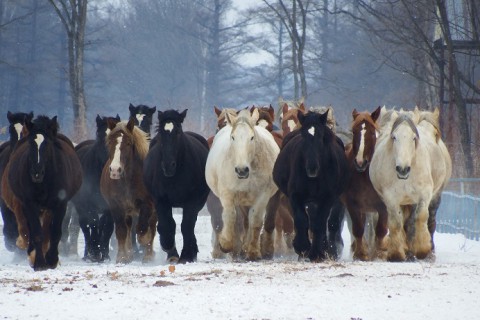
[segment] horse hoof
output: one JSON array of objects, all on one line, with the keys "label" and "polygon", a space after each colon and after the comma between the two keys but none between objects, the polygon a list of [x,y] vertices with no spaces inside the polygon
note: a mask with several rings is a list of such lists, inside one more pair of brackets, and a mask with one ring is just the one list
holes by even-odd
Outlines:
[{"label": "horse hoof", "polygon": [[168,262],[166,263],[174,264],[178,263],[179,259],[179,257],[177,256],[170,256],[172,257],[168,257],[166,261]]}]

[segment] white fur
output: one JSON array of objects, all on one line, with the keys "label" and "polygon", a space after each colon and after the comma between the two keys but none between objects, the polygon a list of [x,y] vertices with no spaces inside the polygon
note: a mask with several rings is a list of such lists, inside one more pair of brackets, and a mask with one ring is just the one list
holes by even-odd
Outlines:
[{"label": "white fur", "polygon": [[137,119],[139,123],[139,127],[140,127],[143,120],[146,115],[144,114],[136,114],[136,119]]},{"label": "white fur", "polygon": [[37,159],[38,163],[40,163],[40,148],[45,139],[43,135],[41,134],[36,134],[35,143],[36,141],[37,147],[37,153],[38,158]]},{"label": "white fur", "polygon": [[[206,180],[213,193],[219,197],[223,207],[222,218],[225,225],[219,237],[220,245],[227,251],[235,251],[240,249],[239,242],[242,246],[242,236],[235,234],[234,228],[236,217],[235,207],[240,205],[250,207],[248,215],[248,230],[243,242],[243,249],[246,253],[248,259],[260,259],[259,235],[265,214],[267,204],[271,196],[278,190],[273,180],[272,175],[273,166],[279,152],[279,148],[270,133],[262,127],[258,126],[250,127],[246,124],[242,123],[237,125],[232,139],[232,126],[228,125],[220,130],[216,135],[208,156],[206,166]],[[249,165],[250,173],[248,179],[239,179],[235,171],[235,166]],[[255,138],[251,140],[253,134]]]},{"label": "white fur", "polygon": [[14,126],[16,133],[17,131],[18,140],[22,139],[21,138],[21,134],[23,127],[23,125],[19,123],[15,123]]},{"label": "white fur", "polygon": [[166,124],[165,122],[164,129],[165,131],[172,132],[174,127],[174,124],[171,122],[167,122]]},{"label": "white fur", "polygon": [[259,120],[257,125],[259,125],[261,127],[266,128],[269,124],[266,120],[262,119],[263,120]]},{"label": "white fur", "polygon": [[361,165],[363,163],[364,159],[365,140],[365,135],[366,131],[365,127],[365,123],[362,123],[362,127],[360,135],[360,143],[358,152],[356,156],[356,159],[357,163]]},{"label": "white fur", "polygon": [[313,127],[311,127],[308,129],[308,133],[313,136],[315,135],[315,127],[311,126]]},{"label": "white fur", "polygon": [[295,130],[296,126],[296,124],[294,120],[289,120],[288,119],[287,124],[290,130],[290,132]]},{"label": "white fur", "polygon": [[120,177],[117,173],[118,171],[121,167],[121,151],[120,149],[123,138],[123,133],[118,137],[117,138],[117,143],[115,147],[114,155],[110,165],[110,178],[113,179],[119,179]]}]

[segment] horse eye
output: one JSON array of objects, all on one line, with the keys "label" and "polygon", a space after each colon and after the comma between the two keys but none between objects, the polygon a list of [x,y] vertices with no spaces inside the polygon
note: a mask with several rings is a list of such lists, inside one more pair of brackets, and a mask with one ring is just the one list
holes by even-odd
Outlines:
[{"label": "horse eye", "polygon": [[254,137],[253,135],[250,140],[253,141]]},{"label": "horse eye", "polygon": [[234,136],[231,136],[232,141],[236,140],[234,138]]}]

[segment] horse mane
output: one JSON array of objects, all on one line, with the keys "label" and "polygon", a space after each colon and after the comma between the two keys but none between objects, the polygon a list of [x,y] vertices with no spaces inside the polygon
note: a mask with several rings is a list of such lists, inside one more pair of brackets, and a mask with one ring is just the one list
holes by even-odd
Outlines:
[{"label": "horse mane", "polygon": [[439,120],[438,115],[432,112],[426,111],[421,111],[418,123],[425,121],[429,123],[434,127],[435,131],[434,136],[435,134],[436,142],[441,138],[441,133]]},{"label": "horse mane", "polygon": [[[148,134],[136,126],[134,126],[131,132],[131,136],[136,150],[142,160],[146,158],[149,148],[149,141]],[[122,121],[117,123],[114,129],[110,132],[109,137],[113,136],[120,131],[129,133],[130,132],[127,127],[128,121]],[[112,139],[107,139],[107,145],[110,145],[112,143]]]},{"label": "horse mane", "polygon": [[414,133],[415,133],[416,137],[419,138],[419,134],[417,128],[409,115],[405,113],[401,113],[395,121],[392,126],[391,133],[393,133],[398,127],[401,123],[406,122]]}]

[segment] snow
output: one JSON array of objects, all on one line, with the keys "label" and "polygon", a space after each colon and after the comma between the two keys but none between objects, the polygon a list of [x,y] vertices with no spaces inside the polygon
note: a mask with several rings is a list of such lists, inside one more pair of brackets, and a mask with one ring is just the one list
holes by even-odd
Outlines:
[{"label": "snow", "polygon": [[[200,215],[197,223],[196,232],[200,251],[197,263],[175,266],[175,270],[165,263],[165,255],[159,250],[158,235],[155,241],[157,255],[154,263],[147,265],[137,262],[126,265],[116,265],[113,261],[102,264],[87,263],[76,257],[61,257],[61,265],[56,269],[43,272],[33,272],[23,256],[20,262],[13,262],[13,254],[4,249],[2,236],[0,236],[0,319],[91,319],[99,317],[103,319],[338,319],[470,319],[479,318],[480,285],[480,243],[465,239],[462,235],[436,234],[436,260],[400,263],[352,261],[348,244],[340,260],[315,264],[297,261],[295,256],[276,258],[272,261],[250,262],[234,262],[227,260],[213,260],[210,256],[211,225],[209,215]],[[343,234],[345,243],[350,243],[349,231],[345,227]],[[181,235],[177,232],[177,246],[181,249]],[[174,216],[179,226],[181,215]],[[83,250],[81,243],[79,253]]]}]

